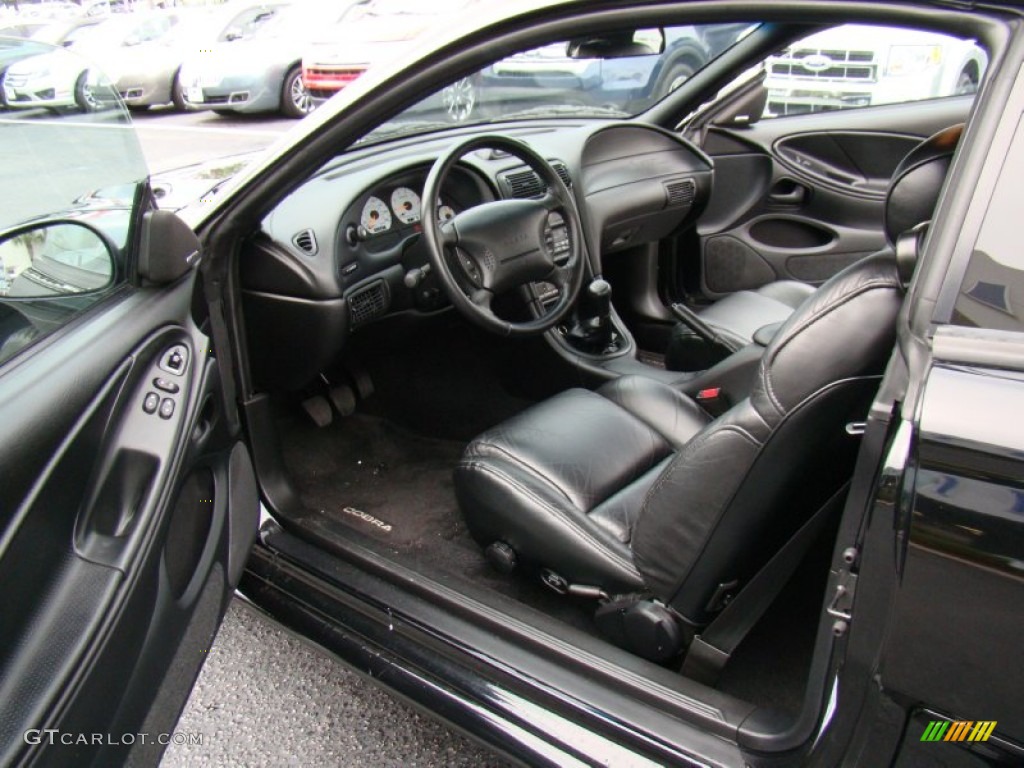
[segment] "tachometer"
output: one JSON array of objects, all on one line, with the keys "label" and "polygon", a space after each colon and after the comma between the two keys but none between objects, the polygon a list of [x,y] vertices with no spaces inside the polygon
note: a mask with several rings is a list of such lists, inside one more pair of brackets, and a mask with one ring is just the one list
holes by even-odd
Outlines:
[{"label": "tachometer", "polygon": [[456,215],[454,210],[451,206],[444,204],[438,205],[437,216],[438,221],[442,223],[451,220]]},{"label": "tachometer", "polygon": [[404,224],[412,224],[419,221],[421,213],[421,203],[420,198],[413,190],[406,187],[399,187],[394,190],[391,195],[391,207],[398,219]]},{"label": "tachometer", "polygon": [[376,234],[384,232],[392,227],[392,218],[388,206],[380,199],[376,197],[370,197],[364,205],[361,215],[360,224],[368,234]]}]

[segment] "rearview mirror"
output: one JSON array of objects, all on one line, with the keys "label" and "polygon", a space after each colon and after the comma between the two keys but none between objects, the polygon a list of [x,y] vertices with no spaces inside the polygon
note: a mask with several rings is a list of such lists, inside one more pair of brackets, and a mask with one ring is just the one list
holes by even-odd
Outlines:
[{"label": "rearview mirror", "polygon": [[647,29],[643,30],[630,30],[592,35],[571,40],[566,44],[566,57],[573,59],[609,59],[639,56],[660,55],[665,49],[665,35],[662,29]]},{"label": "rearview mirror", "polygon": [[21,228],[0,238],[0,297],[34,299],[90,293],[104,289],[112,283],[115,271],[115,250],[103,234],[89,225],[73,220],[61,220],[38,223]]}]

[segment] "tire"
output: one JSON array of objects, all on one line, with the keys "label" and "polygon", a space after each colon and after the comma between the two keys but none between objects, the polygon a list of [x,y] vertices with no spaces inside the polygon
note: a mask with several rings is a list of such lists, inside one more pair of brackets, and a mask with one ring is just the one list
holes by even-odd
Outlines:
[{"label": "tire", "polygon": [[180,70],[174,74],[170,90],[172,103],[176,111],[183,112],[187,110],[187,103],[184,96],[184,88],[180,79]]},{"label": "tire", "polygon": [[977,77],[971,69],[965,68],[958,77],[954,90],[954,95],[966,95],[976,93],[978,86]]},{"label": "tire", "polygon": [[680,61],[671,65],[666,74],[662,76],[661,82],[656,92],[657,98],[661,99],[673,92],[694,74],[696,68],[692,63],[685,61]]},{"label": "tire", "polygon": [[104,108],[105,104],[95,89],[88,82],[90,72],[86,70],[81,73],[76,82],[74,90],[74,96],[75,102],[79,109],[84,112],[94,112]]},{"label": "tire", "polygon": [[309,92],[305,87],[302,81],[300,68],[296,66],[287,73],[282,86],[280,112],[286,117],[297,119],[304,117],[313,111],[316,107]]},{"label": "tire", "polygon": [[444,88],[441,94],[442,102],[446,115],[451,122],[458,123],[466,121],[473,115],[478,103],[478,90],[471,77],[465,77]]}]

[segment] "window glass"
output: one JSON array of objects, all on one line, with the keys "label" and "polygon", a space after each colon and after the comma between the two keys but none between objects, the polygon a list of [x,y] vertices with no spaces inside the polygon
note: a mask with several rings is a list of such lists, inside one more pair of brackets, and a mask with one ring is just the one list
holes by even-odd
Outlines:
[{"label": "window glass", "polygon": [[148,175],[143,154],[124,107],[111,83],[89,60],[68,49],[58,48],[34,41],[19,41],[15,49],[5,40],[6,72],[2,84],[6,108],[0,115],[0,145],[4,150],[4,162],[0,164],[0,184],[4,203],[0,208],[0,362],[58,327],[102,297],[125,275],[124,255],[140,189]]},{"label": "window glass", "polygon": [[988,63],[986,54],[974,41],[915,29],[861,25],[844,25],[813,34],[765,61],[768,96],[764,117],[773,117],[897,103],[975,93]]},{"label": "window glass", "polygon": [[[507,56],[422,99],[363,139],[369,142],[444,128],[455,122],[467,125],[502,120],[526,120],[557,116],[577,116],[581,118],[622,118],[636,115],[662,100],[757,26],[745,22],[645,29],[629,28],[560,41]],[[348,37],[358,25],[352,23],[339,37],[304,58],[304,66],[311,67],[316,61],[318,83],[327,90],[324,80],[349,77],[353,67],[366,67],[348,58],[355,45]]]},{"label": "window glass", "polygon": [[1024,176],[1019,169],[1024,168],[1024,119],[1018,123],[1014,141],[1006,158],[966,271],[954,309],[952,322],[958,325],[1024,332],[1024,254],[1020,242],[1021,201],[1024,197]]}]

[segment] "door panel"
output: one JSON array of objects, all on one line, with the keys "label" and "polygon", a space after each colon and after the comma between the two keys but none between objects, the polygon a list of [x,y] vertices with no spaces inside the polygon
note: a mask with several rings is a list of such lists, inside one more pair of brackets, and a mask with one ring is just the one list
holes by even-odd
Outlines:
[{"label": "door panel", "polygon": [[[3,540],[0,544],[0,614],[5,617],[0,629],[0,697],[7,703],[0,724],[1,763],[40,758],[43,762],[93,759],[101,748],[111,759],[131,746],[26,744],[25,732],[53,727],[70,734],[139,734],[150,703],[167,673],[176,648],[194,617],[214,630],[241,569],[236,561],[229,570],[230,532],[248,540],[234,547],[246,551],[255,532],[258,502],[247,450],[227,430],[218,369],[206,336],[190,319],[195,276],[190,275],[171,289],[125,292],[0,374],[0,423],[6,424],[0,459],[11,470],[2,497]],[[203,648],[191,648],[192,668],[175,672],[194,675],[201,664]],[[201,603],[215,616],[194,616]],[[171,726],[178,710],[171,706],[166,717]]]},{"label": "door panel", "polygon": [[[107,81],[96,72],[94,97],[84,114],[63,103],[59,113],[24,106],[5,112],[0,124],[0,144],[15,147],[0,171],[6,205],[0,209],[0,585],[0,765],[156,763],[202,664],[256,533],[259,505],[252,463],[225,395],[197,272],[199,241],[173,213],[153,213],[145,163],[126,111]],[[70,52],[24,41],[25,72],[90,65]]]},{"label": "door panel", "polygon": [[883,218],[885,192],[889,178],[904,155],[923,138],[966,119],[973,96],[767,119],[746,127],[710,127],[703,147],[715,160],[715,180],[711,200],[698,225],[701,274],[698,290],[709,298],[719,298],[731,292],[752,289],[778,279],[792,279],[817,284],[858,259],[884,247]]}]

